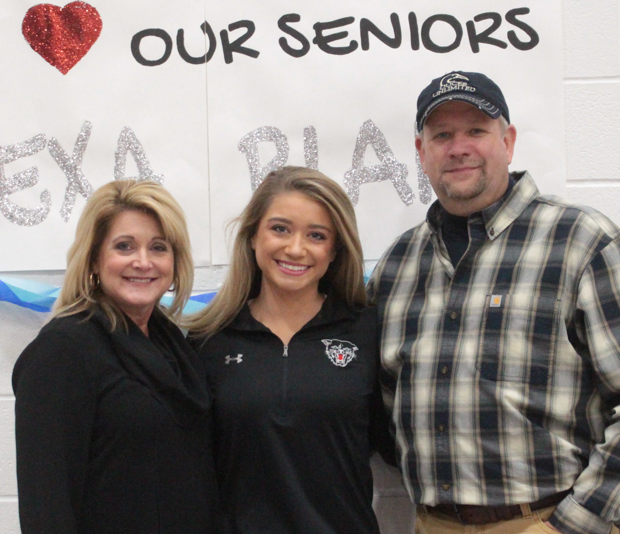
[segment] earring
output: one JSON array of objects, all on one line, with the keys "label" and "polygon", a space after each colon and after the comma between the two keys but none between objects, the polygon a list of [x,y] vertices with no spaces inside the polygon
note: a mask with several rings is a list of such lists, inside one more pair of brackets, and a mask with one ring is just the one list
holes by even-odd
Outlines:
[{"label": "earring", "polygon": [[93,272],[91,272],[89,278],[90,285],[93,291],[99,287],[100,281],[100,280],[97,274]]},{"label": "earring", "polygon": [[171,286],[168,290],[168,292],[174,292],[177,290],[178,282],[176,275],[175,275]]}]

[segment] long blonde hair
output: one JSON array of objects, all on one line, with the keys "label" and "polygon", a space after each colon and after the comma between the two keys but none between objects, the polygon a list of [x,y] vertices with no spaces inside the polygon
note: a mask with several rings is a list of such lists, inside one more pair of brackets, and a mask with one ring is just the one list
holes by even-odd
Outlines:
[{"label": "long blonde hair", "polygon": [[67,254],[67,268],[60,294],[52,310],[52,316],[67,316],[101,307],[110,321],[113,330],[119,323],[127,327],[127,323],[121,310],[100,288],[93,273],[93,267],[98,257],[101,247],[116,216],[125,211],[134,210],[149,214],[160,224],[165,238],[171,245],[174,253],[174,268],[173,283],[175,294],[172,304],[166,313],[171,316],[179,316],[191,294],[193,283],[193,262],[184,212],[178,203],[164,187],[154,182],[130,180],[121,180],[108,183],[96,190],[89,198],[77,224],[75,239]]},{"label": "long blonde hair", "polygon": [[321,281],[322,290],[329,289],[352,306],[362,306],[367,303],[363,277],[363,255],[357,229],[355,211],[345,192],[337,183],[318,171],[302,167],[287,166],[269,173],[253,194],[249,203],[238,218],[232,222],[238,224],[238,230],[234,243],[228,274],[222,287],[213,300],[206,308],[183,321],[184,326],[190,330],[192,336],[212,336],[230,323],[239,312],[247,300],[257,296],[261,286],[261,272],[257,264],[251,242],[258,229],[261,220],[276,196],[285,193],[298,192],[319,203],[327,210],[336,229],[336,257]]}]

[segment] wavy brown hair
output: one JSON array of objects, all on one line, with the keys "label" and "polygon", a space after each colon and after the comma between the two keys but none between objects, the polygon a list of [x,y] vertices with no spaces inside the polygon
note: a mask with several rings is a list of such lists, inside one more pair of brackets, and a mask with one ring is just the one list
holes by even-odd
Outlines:
[{"label": "wavy brown hair", "polygon": [[328,212],[336,230],[336,256],[320,283],[320,292],[331,291],[344,300],[352,307],[366,305],[366,297],[363,275],[364,271],[362,249],[358,234],[355,211],[346,193],[337,183],[318,171],[302,167],[287,166],[269,173],[255,191],[249,203],[238,218],[232,222],[238,226],[228,273],[222,287],[209,305],[204,309],[183,321],[184,326],[190,330],[192,336],[212,336],[230,323],[248,300],[256,297],[260,291],[262,274],[257,264],[251,242],[258,229],[260,221],[269,208],[275,197],[281,194],[295,192],[300,193],[322,205]]}]

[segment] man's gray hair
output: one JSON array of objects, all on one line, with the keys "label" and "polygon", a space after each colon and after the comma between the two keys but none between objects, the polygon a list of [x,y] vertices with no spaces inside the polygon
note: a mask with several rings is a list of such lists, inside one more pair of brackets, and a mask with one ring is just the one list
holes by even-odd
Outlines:
[{"label": "man's gray hair", "polygon": [[[510,124],[509,123],[507,119],[502,115],[497,120],[501,121],[500,122],[500,132],[502,136],[505,136],[507,130]],[[424,125],[422,131],[416,133],[422,138],[424,137],[423,131],[424,133]],[[417,131],[417,126],[416,129]]]}]

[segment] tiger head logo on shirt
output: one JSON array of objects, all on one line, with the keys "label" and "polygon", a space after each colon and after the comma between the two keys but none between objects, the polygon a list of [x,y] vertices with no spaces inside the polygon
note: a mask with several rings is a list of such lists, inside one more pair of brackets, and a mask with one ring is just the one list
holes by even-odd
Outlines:
[{"label": "tiger head logo on shirt", "polygon": [[355,351],[360,350],[353,343],[336,339],[323,339],[322,341],[326,348],[326,353],[331,362],[337,366],[344,367],[348,365],[356,356]]}]

